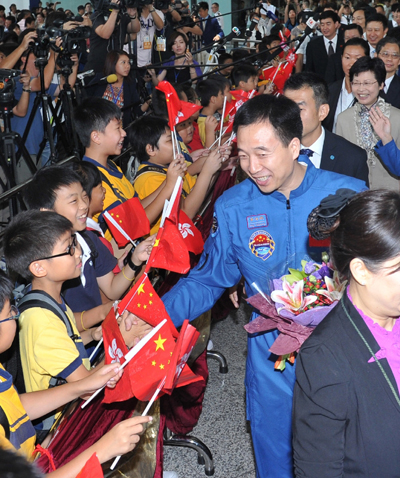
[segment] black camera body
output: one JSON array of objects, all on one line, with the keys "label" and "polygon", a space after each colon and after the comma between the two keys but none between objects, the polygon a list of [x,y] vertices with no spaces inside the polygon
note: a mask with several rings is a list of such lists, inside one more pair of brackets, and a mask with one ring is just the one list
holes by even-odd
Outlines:
[{"label": "black camera body", "polygon": [[154,8],[158,9],[159,10],[167,10],[169,7],[171,3],[170,0],[156,0],[154,4]]}]

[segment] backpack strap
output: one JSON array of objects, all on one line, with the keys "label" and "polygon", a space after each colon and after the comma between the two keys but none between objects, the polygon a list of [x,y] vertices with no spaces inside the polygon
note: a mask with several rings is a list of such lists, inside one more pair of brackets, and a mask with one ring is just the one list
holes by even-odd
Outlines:
[{"label": "backpack strap", "polygon": [[[138,178],[139,177],[144,174],[150,172],[164,175],[165,177],[168,173],[161,167],[159,167],[155,165],[147,165],[142,168],[136,172],[133,183],[134,184]],[[186,198],[188,194],[182,189],[181,195],[185,198]]]},{"label": "backpack strap", "polygon": [[[38,307],[49,310],[55,314],[64,324],[67,330],[68,335],[75,345],[75,343],[79,337],[74,333],[71,322],[67,315],[57,302],[49,295],[43,291],[35,290],[27,293],[18,303],[18,308],[21,313],[29,308]],[[49,388],[51,388],[65,382],[65,380],[55,377],[51,377],[49,384]]]},{"label": "backpack strap", "polygon": [[5,436],[7,440],[10,440],[10,428],[8,419],[2,407],[0,405],[0,424],[3,428],[5,432]]}]

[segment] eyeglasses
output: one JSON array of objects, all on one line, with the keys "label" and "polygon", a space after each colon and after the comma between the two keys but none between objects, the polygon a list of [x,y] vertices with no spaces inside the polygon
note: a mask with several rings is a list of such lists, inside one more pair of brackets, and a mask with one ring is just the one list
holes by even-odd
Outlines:
[{"label": "eyeglasses", "polygon": [[20,313],[17,307],[13,305],[12,305],[10,309],[11,316],[5,319],[1,320],[0,319],[0,323],[1,323],[12,320],[16,320],[20,317]]},{"label": "eyeglasses", "polygon": [[78,242],[77,244],[77,239],[75,234],[74,234],[70,236],[72,237],[72,243],[67,247],[67,251],[62,253],[51,256],[35,259],[36,260],[31,262],[33,262],[41,260],[46,260],[50,259],[64,256],[68,255],[73,256],[75,252]]},{"label": "eyeglasses", "polygon": [[396,59],[400,58],[400,54],[396,53],[392,53],[385,51],[384,52],[380,52],[379,55],[386,59],[388,59],[390,56],[392,59]]},{"label": "eyeglasses", "polygon": [[357,82],[351,82],[351,85],[355,87],[369,87],[378,82],[377,81],[376,79],[375,81]]}]

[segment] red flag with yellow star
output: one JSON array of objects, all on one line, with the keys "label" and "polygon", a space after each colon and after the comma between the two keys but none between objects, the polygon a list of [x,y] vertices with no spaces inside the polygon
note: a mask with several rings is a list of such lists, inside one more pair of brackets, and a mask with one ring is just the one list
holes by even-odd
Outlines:
[{"label": "red flag with yellow star", "polygon": [[187,247],[177,225],[172,222],[169,218],[165,218],[164,227],[160,227],[148,261],[145,270],[147,273],[151,267],[163,269],[183,274],[187,273],[190,268],[190,259]]},{"label": "red flag with yellow star", "polygon": [[167,323],[173,336],[177,337],[178,333],[172,321],[167,312],[163,303],[155,291],[148,277],[147,273],[144,273],[142,277],[128,293],[118,304],[118,310],[121,315],[126,310],[132,313],[152,326],[158,325],[163,319],[167,319]]},{"label": "red flag with yellow star", "polygon": [[[125,247],[130,241],[149,234],[150,230],[150,224],[145,212],[145,211],[138,198],[132,198],[117,206],[107,211],[103,215],[112,234],[117,243],[120,248]],[[125,231],[125,235],[121,230]]]},{"label": "red flag with yellow star", "polygon": [[166,323],[152,339],[144,346],[127,367],[129,372],[131,386],[135,397],[143,401],[148,401],[152,396],[162,380],[166,377],[175,346],[175,340],[172,335],[170,329]]},{"label": "red flag with yellow star", "polygon": [[[128,349],[121,334],[113,306],[102,324],[102,328],[105,354],[105,363],[108,364],[116,362],[123,364],[126,361],[124,357],[128,351]],[[128,374],[124,373],[114,389],[106,387],[105,390],[104,403],[112,403],[118,401],[124,401],[133,397],[133,393],[131,388]]]},{"label": "red flag with yellow star", "polygon": [[[189,320],[185,320],[181,328],[171,360],[171,365],[168,371],[166,381],[162,390],[173,392],[171,391],[182,382],[185,384],[198,380],[187,381],[188,375],[188,370],[184,370],[190,368],[186,365],[187,361],[200,334],[196,329],[196,328],[189,324]],[[189,369],[190,372],[194,377],[198,377]]]},{"label": "red flag with yellow star", "polygon": [[104,476],[99,460],[95,452],[86,463],[85,465],[79,473],[76,478],[103,478]]}]

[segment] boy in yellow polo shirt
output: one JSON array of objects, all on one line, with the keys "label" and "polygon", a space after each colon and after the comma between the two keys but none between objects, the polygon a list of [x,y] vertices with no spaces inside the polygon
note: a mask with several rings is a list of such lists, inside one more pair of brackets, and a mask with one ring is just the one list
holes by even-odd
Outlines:
[{"label": "boy in yellow polo shirt", "polygon": [[[165,182],[167,168],[173,160],[173,151],[171,131],[166,120],[158,117],[144,116],[135,121],[129,131],[129,139],[138,159],[141,163],[134,181],[135,190],[142,201],[151,194]],[[213,150],[204,162],[201,170],[196,179],[187,172],[183,178],[182,198],[184,199],[181,206],[183,211],[192,219],[197,213],[206,196],[212,177],[220,168],[225,157],[229,156],[229,148],[223,147],[221,151]],[[156,233],[159,227],[160,216],[153,223],[151,234]]]},{"label": "boy in yellow polo shirt", "polygon": [[[19,394],[13,385],[13,378],[0,363],[0,448],[17,451],[31,461],[35,445],[36,434],[30,419],[36,419],[83,395],[91,394],[97,389],[105,385],[114,386],[120,375],[114,363],[102,367],[84,379],[40,392]],[[120,424],[109,432],[90,448],[72,460],[65,466],[60,468],[51,476],[55,478],[60,477],[67,478],[76,476],[95,451],[101,463],[121,453],[127,452],[124,441],[128,438],[128,443],[132,443],[131,450],[139,439],[139,435],[143,429],[141,424],[150,421],[152,417],[134,417]],[[6,352],[11,346],[17,329],[16,324],[19,317],[18,310],[10,303],[13,287],[9,278],[0,269],[0,354]],[[115,448],[112,452],[110,447]]]},{"label": "boy in yellow polo shirt", "polygon": [[[76,129],[85,149],[84,161],[92,162],[99,170],[102,176],[102,184],[105,189],[104,211],[111,209],[133,197],[137,196],[133,187],[120,168],[108,157],[121,154],[126,133],[122,127],[122,114],[120,109],[113,103],[101,98],[92,97],[83,101],[81,105],[76,109],[75,115]],[[172,164],[167,176],[167,180],[163,187],[153,191],[152,195],[146,197],[141,203],[151,224],[156,221],[162,211],[165,200],[169,198],[172,193],[177,177],[181,174],[184,168],[184,162],[180,159]],[[111,235],[102,219],[102,213],[92,218],[104,226],[106,239],[111,241]]]}]

